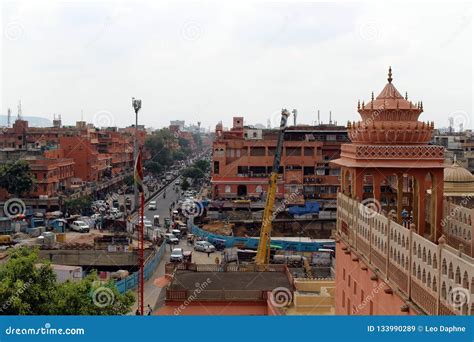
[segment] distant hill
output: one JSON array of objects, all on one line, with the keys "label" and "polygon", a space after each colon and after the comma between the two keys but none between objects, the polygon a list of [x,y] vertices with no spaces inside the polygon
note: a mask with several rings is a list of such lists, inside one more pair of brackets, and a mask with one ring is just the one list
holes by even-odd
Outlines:
[{"label": "distant hill", "polygon": [[[50,127],[53,125],[52,124],[51,120],[42,117],[28,116],[23,116],[23,119],[28,121],[30,127]],[[5,126],[7,125],[8,117],[5,115],[0,115],[0,126]],[[17,116],[16,115],[12,115],[11,120],[11,126],[15,121]]]}]

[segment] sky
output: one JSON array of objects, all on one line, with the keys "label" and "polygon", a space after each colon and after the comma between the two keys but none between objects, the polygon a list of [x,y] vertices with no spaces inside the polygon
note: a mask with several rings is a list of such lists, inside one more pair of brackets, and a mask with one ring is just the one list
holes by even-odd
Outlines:
[{"label": "sky", "polygon": [[234,116],[244,116],[246,124],[278,125],[281,108],[298,109],[298,123],[313,124],[319,108],[322,121],[328,122],[329,111],[339,124],[360,119],[356,109],[358,99],[368,102],[372,91],[377,95],[387,82],[387,68],[392,65],[394,86],[413,101],[423,101],[424,111],[419,120],[435,122],[436,127],[447,127],[449,117],[453,117],[455,126],[474,127],[472,73],[472,5],[468,2],[413,3],[409,2],[312,3],[302,2],[163,2],[151,1],[39,1],[3,2],[1,12],[1,63],[0,114],[5,114],[10,107],[15,115],[21,99],[23,114],[50,118],[60,113],[64,124],[73,124],[81,118],[98,126],[127,126],[135,123],[131,100],[133,96],[143,100],[138,123],[155,128],[169,125],[170,120],[179,119],[213,129],[220,120],[228,128]]}]

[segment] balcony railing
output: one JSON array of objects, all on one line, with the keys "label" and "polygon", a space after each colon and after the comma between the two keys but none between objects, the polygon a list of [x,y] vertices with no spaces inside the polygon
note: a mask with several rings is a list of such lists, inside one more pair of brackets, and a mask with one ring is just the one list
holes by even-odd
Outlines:
[{"label": "balcony railing", "polygon": [[[354,253],[377,273],[388,286],[399,291],[427,314],[434,315],[472,315],[474,310],[474,300],[472,280],[474,276],[474,260],[468,256],[459,252],[447,245],[444,237],[436,244],[417,234],[412,224],[412,229],[408,229],[357,201],[340,193],[338,194],[337,231],[338,236],[345,245],[345,253]],[[458,304],[457,300],[462,297],[463,302]]]}]

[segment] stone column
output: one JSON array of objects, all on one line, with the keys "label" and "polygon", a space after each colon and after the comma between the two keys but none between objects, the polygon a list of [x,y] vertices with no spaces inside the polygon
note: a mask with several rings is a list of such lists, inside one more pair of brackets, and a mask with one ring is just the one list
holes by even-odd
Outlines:
[{"label": "stone column", "polygon": [[352,190],[354,197],[359,199],[359,201],[363,201],[363,192],[364,174],[364,170],[359,168],[356,168],[354,174],[355,172],[354,183],[353,181],[354,187]]},{"label": "stone column", "polygon": [[417,178],[418,190],[417,194],[418,220],[416,225],[418,229],[418,234],[423,237],[424,237],[425,229],[425,201],[426,197],[425,190],[426,192],[425,176],[424,174],[420,174]]},{"label": "stone column", "polygon": [[381,204],[381,188],[380,190],[381,183],[383,176],[378,172],[380,171],[374,171],[373,174],[372,179],[373,177],[373,196],[376,201]]},{"label": "stone column", "polygon": [[396,218],[397,216],[397,222],[402,225],[402,220],[403,200],[403,174],[399,173],[398,175],[397,173],[397,213]]},{"label": "stone column", "polygon": [[412,183],[413,181],[412,190],[412,196],[413,216],[413,222],[417,224],[419,215],[418,214],[418,181],[416,177],[414,176],[412,176]]}]

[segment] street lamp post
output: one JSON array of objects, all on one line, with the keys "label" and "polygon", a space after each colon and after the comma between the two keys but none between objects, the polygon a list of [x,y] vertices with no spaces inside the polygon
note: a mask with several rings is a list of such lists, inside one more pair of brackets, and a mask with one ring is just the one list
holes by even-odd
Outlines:
[{"label": "street lamp post", "polygon": [[[141,101],[140,99],[136,99],[132,96],[132,105],[134,109],[135,113],[135,119],[136,117],[135,124],[135,130],[134,149],[134,163],[136,162],[138,154],[138,112],[141,108]],[[134,186],[134,208],[137,209],[138,207],[138,191],[137,186]]]}]

